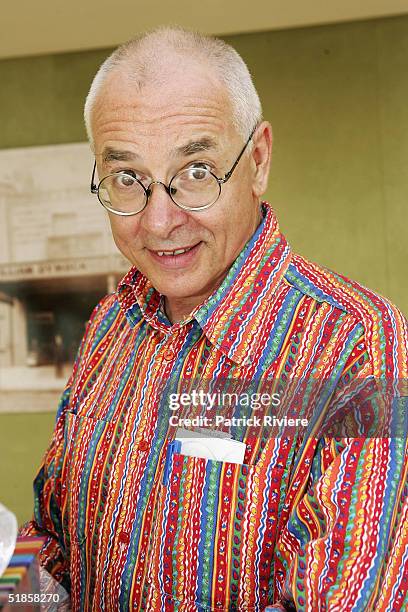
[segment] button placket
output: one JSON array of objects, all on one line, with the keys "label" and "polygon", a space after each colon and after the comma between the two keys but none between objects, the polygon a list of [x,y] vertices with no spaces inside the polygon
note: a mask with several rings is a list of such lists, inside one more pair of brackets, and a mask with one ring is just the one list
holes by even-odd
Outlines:
[{"label": "button placket", "polygon": [[[164,334],[160,341],[161,346],[157,352],[152,369],[154,374],[152,380],[153,384],[155,384],[155,380],[159,377],[165,362],[169,363],[176,358],[177,352],[173,345],[176,335]],[[142,426],[142,431],[140,435],[140,440],[136,447],[138,451],[146,452],[150,450],[151,444],[151,440],[150,442],[147,435],[147,429],[150,427],[146,421]]]},{"label": "button placket", "polygon": [[167,361],[171,361],[174,359],[175,353],[173,349],[169,348],[164,352],[163,357],[163,359]]}]

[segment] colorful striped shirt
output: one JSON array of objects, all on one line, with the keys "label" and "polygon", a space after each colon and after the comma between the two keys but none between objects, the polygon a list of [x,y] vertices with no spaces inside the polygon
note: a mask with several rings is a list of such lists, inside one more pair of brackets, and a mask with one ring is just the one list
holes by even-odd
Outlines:
[{"label": "colorful striped shirt", "polygon": [[[70,591],[73,611],[160,610],[283,610],[396,611],[408,608],[408,556],[407,441],[402,427],[379,437],[380,422],[387,421],[387,392],[377,389],[407,379],[407,324],[399,311],[386,300],[358,284],[293,254],[269,205],[263,203],[264,220],[231,267],[221,286],[186,318],[172,326],[162,308],[163,298],[137,269],[132,268],[119,285],[116,293],[105,297],[92,313],[69,381],[59,406],[53,438],[34,482],[35,498],[34,519],[21,529],[24,534],[47,534],[41,553],[41,564]],[[170,417],[203,416],[223,416],[218,428],[246,444],[243,463],[180,454],[172,445],[176,427]],[[235,415],[253,415],[257,406],[247,404],[266,390],[280,401],[266,409],[278,419],[249,424],[243,419],[232,422]],[[228,406],[220,408],[221,392],[240,389]],[[283,417],[304,417],[305,426],[294,420],[282,430]],[[216,408],[205,403],[213,390],[217,391]],[[173,404],[179,398],[179,411]]]}]

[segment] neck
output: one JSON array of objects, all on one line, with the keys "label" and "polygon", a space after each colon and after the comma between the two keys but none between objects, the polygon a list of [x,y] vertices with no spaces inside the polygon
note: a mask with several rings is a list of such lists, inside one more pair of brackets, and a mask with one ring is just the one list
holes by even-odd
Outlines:
[{"label": "neck", "polygon": [[201,301],[197,301],[197,299],[185,300],[187,299],[170,299],[165,296],[165,301],[164,305],[167,318],[168,318],[172,325],[179,323],[179,322],[194,310],[194,309]]},{"label": "neck", "polygon": [[186,297],[173,297],[165,296],[164,306],[167,318],[173,325],[180,322],[184,318],[191,314],[192,312],[198,305],[203,304],[206,299],[219,288],[228,272],[229,267],[222,271],[219,276],[213,279],[210,284],[202,288],[202,291],[198,294]]}]

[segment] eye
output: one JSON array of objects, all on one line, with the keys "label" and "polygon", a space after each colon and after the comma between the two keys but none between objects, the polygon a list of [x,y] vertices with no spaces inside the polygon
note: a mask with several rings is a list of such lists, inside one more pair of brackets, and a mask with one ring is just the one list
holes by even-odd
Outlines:
[{"label": "eye", "polygon": [[128,173],[124,173],[119,175],[118,175],[116,180],[119,186],[128,187],[130,187],[134,185],[136,178],[132,172],[132,174]]},{"label": "eye", "polygon": [[187,169],[188,177],[191,180],[198,181],[202,181],[207,180],[210,174],[210,170],[208,166],[204,164],[195,164],[195,165]]},{"label": "eye", "polygon": [[114,185],[118,189],[129,189],[133,187],[138,186],[137,180],[140,181],[144,178],[140,176],[132,170],[128,169],[119,171],[112,176],[112,181]]}]

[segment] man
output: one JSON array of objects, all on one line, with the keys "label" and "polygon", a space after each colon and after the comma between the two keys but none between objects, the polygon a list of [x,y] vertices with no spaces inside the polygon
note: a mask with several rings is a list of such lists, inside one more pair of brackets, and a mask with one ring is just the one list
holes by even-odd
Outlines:
[{"label": "man", "polygon": [[[406,377],[407,324],[390,303],[359,285],[315,265],[292,252],[269,205],[260,201],[267,185],[272,137],[270,124],[262,120],[260,103],[246,67],[237,53],[223,42],[177,29],[159,29],[121,47],[103,64],[91,87],[84,113],[96,162],[91,188],[108,212],[115,243],[133,266],[113,294],[104,298],[92,314],[58,413],[54,435],[35,482],[35,517],[23,532],[48,534],[40,563],[71,592],[72,610],[402,610],[407,604],[407,447],[401,429],[381,438],[388,415],[388,385]],[[193,421],[215,406],[209,389],[272,390],[277,397],[278,435],[268,420],[253,428],[240,421],[236,427],[225,417],[242,413],[241,397],[224,411],[217,432],[213,421]],[[206,445],[215,441],[226,454],[238,445],[244,456],[231,460],[184,452],[174,442],[183,427],[194,430],[196,423]],[[306,417],[296,428],[282,430],[283,416]],[[183,418],[173,426],[171,399],[179,398]]]}]

